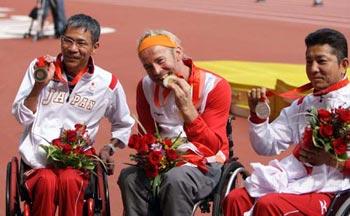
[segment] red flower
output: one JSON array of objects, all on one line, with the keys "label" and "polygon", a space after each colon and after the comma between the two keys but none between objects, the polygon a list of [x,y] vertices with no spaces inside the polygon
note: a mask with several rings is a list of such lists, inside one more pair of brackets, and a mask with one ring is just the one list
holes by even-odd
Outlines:
[{"label": "red flower", "polygon": [[148,156],[148,160],[150,164],[155,165],[161,164],[160,163],[160,162],[163,156],[161,152],[162,151],[151,151],[149,155]]},{"label": "red flower", "polygon": [[349,109],[345,109],[342,108],[338,109],[336,111],[339,116],[339,118],[340,118],[342,122],[349,123],[350,121],[350,111]]},{"label": "red flower", "polygon": [[156,165],[147,165],[149,166],[145,167],[145,172],[147,177],[149,178],[153,178],[157,176],[158,175],[158,171],[159,167]]},{"label": "red flower", "polygon": [[74,128],[75,126],[75,131],[80,132],[82,134],[84,134],[86,131],[86,125],[80,124],[75,124]]},{"label": "red flower", "polygon": [[59,149],[63,149],[63,145],[64,145],[61,140],[62,139],[58,138],[53,140],[52,141],[52,145],[53,145],[59,148]]},{"label": "red flower", "polygon": [[148,145],[151,144],[155,143],[157,141],[155,137],[156,136],[154,136],[151,134],[145,134],[142,138],[142,142]]},{"label": "red flower", "polygon": [[72,143],[76,142],[77,140],[77,132],[74,130],[67,130],[66,134],[67,136],[67,142]]},{"label": "red flower", "polygon": [[322,108],[318,110],[318,117],[321,122],[327,122],[331,121],[332,117],[330,112],[328,111],[329,110],[323,109]]},{"label": "red flower", "polygon": [[345,154],[347,149],[347,145],[344,141],[343,139],[339,138],[332,141],[333,148],[336,154],[339,155]]},{"label": "red flower", "polygon": [[137,166],[144,170],[145,174],[150,181],[151,186],[152,194],[156,195],[160,184],[161,184],[162,178],[158,178],[164,173],[177,166],[183,158],[178,155],[174,148],[173,143],[170,138],[166,137],[161,137],[158,133],[154,135],[148,133],[144,133],[144,135],[132,135],[129,140],[129,147],[137,150],[137,154],[131,154],[130,159],[135,162]]},{"label": "red flower", "polygon": [[75,154],[79,154],[83,153],[83,151],[81,147],[79,146],[74,149],[73,150],[74,155]]},{"label": "red flower", "polygon": [[131,135],[129,141],[128,146],[131,148],[138,150],[141,140],[141,139],[140,135],[136,134],[132,134],[134,135]]},{"label": "red flower", "polygon": [[[62,129],[59,138],[53,139],[50,146],[42,145],[43,149],[46,151],[48,160],[48,166],[56,168],[69,168],[69,167],[85,171],[91,171],[95,168],[96,162],[96,158],[91,157],[96,154],[95,149],[90,147],[91,142],[87,133],[85,125],[76,124],[74,129]],[[84,152],[85,148],[87,150]]]},{"label": "red flower", "polygon": [[65,145],[64,143],[62,147],[64,148],[62,149],[65,154],[67,154],[71,152],[72,150],[72,146],[71,145],[66,143]]},{"label": "red flower", "polygon": [[173,161],[177,159],[178,159],[178,155],[176,151],[173,149],[167,149],[166,151],[166,155],[168,159]]},{"label": "red flower", "polygon": [[321,125],[319,131],[321,136],[326,137],[331,137],[333,134],[333,126],[331,125]]},{"label": "red flower", "polygon": [[312,137],[313,133],[312,128],[308,127],[306,127],[304,131],[303,137],[301,141],[301,145],[304,147],[309,148],[313,146],[313,142]]},{"label": "red flower", "polygon": [[142,142],[142,139],[141,142],[139,144],[138,149],[136,149],[137,151],[138,152],[143,154],[148,152],[149,150],[149,146],[146,142]]},{"label": "red flower", "polygon": [[146,134],[142,136],[139,136],[138,145],[135,149],[140,153],[145,153],[149,151],[149,145],[155,143],[157,141],[155,137],[153,135],[149,134]]},{"label": "red flower", "polygon": [[167,146],[170,147],[173,145],[172,141],[169,139],[164,139],[163,143]]},{"label": "red flower", "polygon": [[91,156],[96,155],[96,153],[95,148],[92,147],[87,150],[83,152],[81,152],[87,156],[93,157]]}]

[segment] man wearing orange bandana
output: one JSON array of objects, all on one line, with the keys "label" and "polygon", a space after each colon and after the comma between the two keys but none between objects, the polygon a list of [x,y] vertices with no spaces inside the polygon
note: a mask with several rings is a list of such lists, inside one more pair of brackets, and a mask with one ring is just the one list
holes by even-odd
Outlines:
[{"label": "man wearing orange bandana", "polygon": [[[74,129],[74,125],[78,123],[85,124],[90,140],[94,142],[99,126],[100,121],[105,115],[111,123],[111,143],[103,148],[100,153],[101,159],[110,162],[116,147],[123,147],[127,144],[134,121],[129,114],[129,110],[123,88],[115,75],[101,68],[94,64],[92,57],[99,46],[100,26],[96,19],[83,14],[77,14],[69,18],[61,39],[61,54],[56,58],[48,57],[41,57],[32,61],[27,70],[12,107],[12,112],[20,123],[24,126],[24,133],[20,143],[19,150],[22,159],[30,168],[25,174],[25,186],[32,202],[31,215],[38,216],[54,216],[58,204],[60,216],[71,216],[82,215],[84,194],[89,179],[82,171],[70,168],[62,169],[55,169],[47,166],[46,153],[39,145],[47,145],[54,139],[59,137],[61,129]],[[38,67],[43,69],[40,76],[35,75]],[[108,167],[112,168],[113,163],[109,163]]]},{"label": "man wearing orange bandana", "polygon": [[[250,124],[250,140],[255,151],[261,155],[277,155],[292,145],[296,145],[294,153],[280,160],[273,160],[266,166],[259,163],[252,163],[253,170],[252,175],[245,180],[245,188],[233,189],[224,202],[224,211],[226,216],[254,215],[259,216],[302,215],[314,216],[325,215],[332,200],[335,192],[350,189],[350,160],[340,161],[333,155],[320,148],[316,148],[312,145],[303,145],[303,135],[308,122],[305,115],[311,107],[328,109],[341,107],[350,108],[350,86],[346,73],[349,63],[347,41],[343,34],[331,29],[320,29],[308,35],[305,40],[306,48],[306,73],[315,92],[293,102],[290,106],[282,110],[280,115],[272,123],[268,123],[268,119],[262,119],[255,113],[258,102],[266,98],[266,93],[264,88],[252,89],[247,96],[251,113],[249,120]],[[350,146],[348,142],[346,153],[350,157]]]},{"label": "man wearing orange bandana", "polygon": [[231,90],[227,81],[212,73],[199,68],[194,65],[191,59],[185,57],[180,41],[174,34],[164,30],[151,30],[144,33],[139,42],[138,55],[145,69],[147,74],[139,83],[137,89],[137,109],[139,120],[148,133],[156,133],[155,126],[156,124],[162,137],[177,137],[180,133],[188,142],[178,147],[184,152],[185,164],[174,168],[165,173],[159,191],[158,202],[150,204],[148,183],[144,172],[136,167],[128,167],[121,172],[118,182],[122,193],[125,214],[130,216],[147,215],[152,212],[154,206],[158,207],[162,215],[173,216],[182,216],[191,215],[195,202],[210,194],[218,182],[220,177],[222,164],[228,156],[228,142],[225,128],[229,113],[231,101]]}]

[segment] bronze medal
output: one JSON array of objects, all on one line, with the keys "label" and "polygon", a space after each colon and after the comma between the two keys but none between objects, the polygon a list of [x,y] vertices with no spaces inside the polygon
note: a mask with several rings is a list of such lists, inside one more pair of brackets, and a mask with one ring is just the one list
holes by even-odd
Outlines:
[{"label": "bronze medal", "polygon": [[48,73],[46,69],[42,68],[38,67],[40,68],[35,69],[34,74],[34,79],[38,82],[43,82],[48,77]]}]

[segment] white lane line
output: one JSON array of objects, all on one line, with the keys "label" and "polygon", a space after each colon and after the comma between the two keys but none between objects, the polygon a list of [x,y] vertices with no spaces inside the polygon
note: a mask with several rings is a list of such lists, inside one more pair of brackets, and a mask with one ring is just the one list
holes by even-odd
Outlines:
[{"label": "white lane line", "polygon": [[[29,17],[25,15],[14,15],[9,17],[6,13],[7,12],[12,11],[12,9],[8,8],[1,8],[0,6],[0,11],[4,11],[4,13],[0,13],[0,35],[0,39],[17,39],[24,38],[24,34],[29,33],[29,28],[32,21],[33,20]],[[46,36],[54,36],[54,27],[52,23],[46,22],[43,29],[43,35]],[[101,34],[104,34],[116,32],[116,29],[109,27],[101,27]],[[32,30],[30,33],[32,36],[37,34],[38,28],[38,23],[34,20]],[[1,17],[2,14],[5,18]]]},{"label": "white lane line", "polygon": [[[250,3],[245,0],[237,1],[218,0],[213,3],[213,1],[203,0],[131,0],[126,1],[124,0],[71,0],[78,2],[86,2],[103,4],[127,6],[149,8],[181,11],[190,12],[205,13],[228,16],[232,16],[256,19],[290,22],[295,23],[301,23],[319,25],[333,27],[337,27],[350,28],[350,15],[348,12],[350,9],[350,5],[341,5],[333,3],[326,4],[324,7],[320,8],[311,7],[311,3],[309,4],[303,0],[290,2],[284,1],[273,2],[270,4],[259,4],[251,2]],[[340,2],[343,0],[334,0]]]}]

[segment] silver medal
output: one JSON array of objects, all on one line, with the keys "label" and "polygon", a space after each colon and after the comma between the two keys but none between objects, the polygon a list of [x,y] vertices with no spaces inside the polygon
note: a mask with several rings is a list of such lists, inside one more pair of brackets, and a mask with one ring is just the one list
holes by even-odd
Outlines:
[{"label": "silver medal", "polygon": [[270,107],[267,102],[258,102],[258,104],[256,106],[255,111],[257,116],[261,119],[267,119],[270,115],[271,111]]}]

